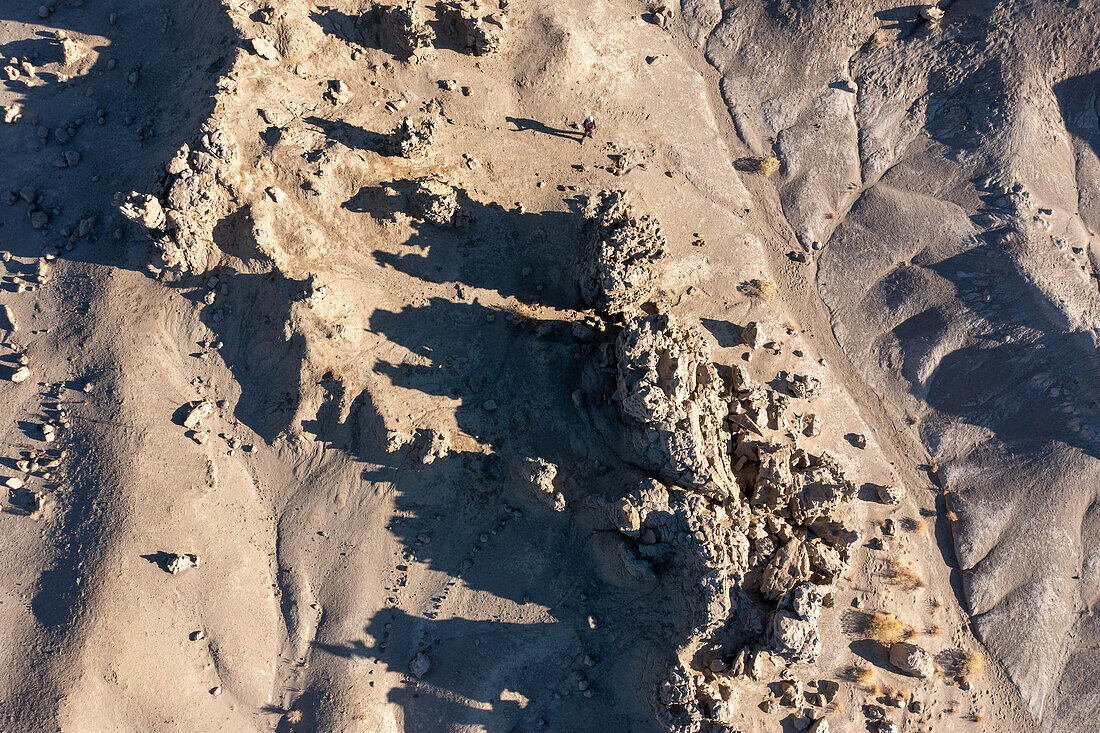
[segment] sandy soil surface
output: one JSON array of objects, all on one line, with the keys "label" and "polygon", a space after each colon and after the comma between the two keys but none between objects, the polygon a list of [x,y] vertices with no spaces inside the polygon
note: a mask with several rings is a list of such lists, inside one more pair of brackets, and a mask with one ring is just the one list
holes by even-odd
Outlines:
[{"label": "sandy soil surface", "polygon": [[13,731],[850,731],[1089,731],[1097,714],[1096,401],[1098,114],[1095,39],[1100,7],[1090,2],[725,2],[702,0],[651,6],[633,0],[419,3],[62,0],[0,8],[1,377],[9,419],[2,464],[8,497],[0,521],[0,728]]}]

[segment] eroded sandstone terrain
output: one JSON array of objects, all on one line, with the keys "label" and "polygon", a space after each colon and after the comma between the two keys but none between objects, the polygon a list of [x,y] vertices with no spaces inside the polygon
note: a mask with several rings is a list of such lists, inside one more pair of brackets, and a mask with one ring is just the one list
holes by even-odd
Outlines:
[{"label": "eroded sandstone terrain", "polygon": [[1094,2],[724,2],[369,2],[60,0],[0,9],[2,364],[8,419],[6,443],[0,710],[5,730],[558,731],[1085,731],[1095,717],[1094,558],[1096,215],[1098,118],[1094,42],[1100,11]]}]

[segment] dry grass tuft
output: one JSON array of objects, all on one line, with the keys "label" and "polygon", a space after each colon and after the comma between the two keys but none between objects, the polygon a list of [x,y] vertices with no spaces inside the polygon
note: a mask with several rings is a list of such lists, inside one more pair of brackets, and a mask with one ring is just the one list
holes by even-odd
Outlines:
[{"label": "dry grass tuft", "polygon": [[908,561],[899,559],[889,560],[887,567],[887,578],[893,583],[900,586],[908,591],[914,591],[924,587],[926,583],[919,576]]},{"label": "dry grass tuft", "polygon": [[775,155],[764,157],[758,160],[756,166],[756,172],[766,176],[770,176],[779,170],[781,166],[781,162]]},{"label": "dry grass tuft", "polygon": [[964,650],[960,656],[958,675],[962,681],[971,683],[980,678],[985,674],[986,669],[984,656],[981,653],[974,650]]},{"label": "dry grass tuft", "polygon": [[740,285],[739,290],[750,297],[767,300],[773,297],[777,293],[778,287],[777,283],[773,280],[759,279],[752,279]]},{"label": "dry grass tuft", "polygon": [[937,637],[941,636],[942,632],[942,628],[938,625],[931,625],[925,629],[925,635],[931,637]]},{"label": "dry grass tuft", "polygon": [[874,679],[875,671],[873,667],[856,664],[849,667],[845,675],[850,681],[859,686],[865,688],[870,688]]},{"label": "dry grass tuft", "polygon": [[887,612],[876,612],[867,617],[863,632],[868,638],[884,646],[889,647],[904,640],[907,632],[907,627],[895,614]]},{"label": "dry grass tuft", "polygon": [[287,712],[285,717],[287,722],[293,724],[301,722],[303,718],[303,713],[299,710],[292,710]]},{"label": "dry grass tuft", "polygon": [[984,724],[987,720],[985,716],[980,713],[975,713],[971,718],[973,722],[980,724]]},{"label": "dry grass tuft", "polygon": [[903,530],[913,533],[923,534],[927,533],[929,526],[927,521],[922,518],[916,518],[906,517],[901,520],[900,524]]},{"label": "dry grass tuft", "polygon": [[952,523],[957,522],[958,518],[957,514],[952,510],[948,510],[945,515],[947,520]]}]

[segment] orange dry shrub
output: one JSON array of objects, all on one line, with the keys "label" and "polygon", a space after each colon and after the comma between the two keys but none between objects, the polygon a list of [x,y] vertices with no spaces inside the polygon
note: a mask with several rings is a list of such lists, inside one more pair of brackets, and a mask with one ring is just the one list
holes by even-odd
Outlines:
[{"label": "orange dry shrub", "polygon": [[907,627],[895,614],[887,612],[874,612],[867,619],[863,631],[868,638],[884,646],[889,647],[904,640],[907,632]]},{"label": "orange dry shrub", "polygon": [[980,678],[985,674],[985,657],[980,653],[973,650],[964,650],[960,656],[958,675],[961,681],[971,683]]},{"label": "orange dry shrub", "polygon": [[847,675],[852,682],[862,687],[867,688],[871,686],[874,678],[875,672],[873,667],[860,665],[854,665],[848,669]]},{"label": "orange dry shrub", "polygon": [[766,300],[770,299],[777,293],[778,285],[774,280],[762,279],[751,279],[741,285],[740,290],[750,297]]},{"label": "orange dry shrub", "polygon": [[887,577],[894,583],[909,591],[913,591],[924,587],[925,583],[916,573],[909,562],[904,560],[895,559],[890,561],[887,568]]},{"label": "orange dry shrub", "polygon": [[760,158],[756,165],[756,172],[757,172],[765,176],[770,176],[779,170],[781,166],[781,162],[775,155]]}]

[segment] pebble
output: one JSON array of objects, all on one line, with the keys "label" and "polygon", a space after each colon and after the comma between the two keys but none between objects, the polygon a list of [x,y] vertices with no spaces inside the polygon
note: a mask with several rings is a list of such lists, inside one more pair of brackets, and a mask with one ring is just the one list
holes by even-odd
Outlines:
[{"label": "pebble", "polygon": [[31,375],[31,370],[26,366],[24,365],[17,368],[11,377],[11,381],[15,383],[20,383],[27,380]]},{"label": "pebble", "polygon": [[484,409],[489,412],[495,411],[498,407],[494,400],[486,400],[483,404]]}]

